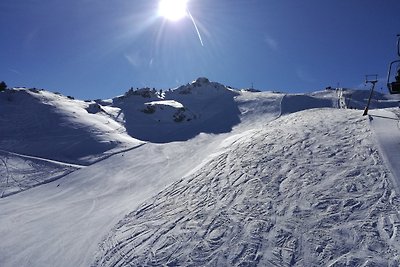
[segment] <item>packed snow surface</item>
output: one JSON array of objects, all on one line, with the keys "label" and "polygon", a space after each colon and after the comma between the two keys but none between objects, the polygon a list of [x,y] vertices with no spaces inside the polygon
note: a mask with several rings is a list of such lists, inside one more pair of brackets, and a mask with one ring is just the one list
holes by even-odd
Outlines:
[{"label": "packed snow surface", "polygon": [[39,90],[8,90],[0,94],[0,178],[1,193],[0,204],[0,266],[396,266],[400,265],[400,225],[398,181],[399,135],[397,108],[381,109],[398,106],[398,102],[376,94],[370,116],[360,116],[368,93],[342,89],[295,95],[267,92],[238,91],[200,77],[192,83],[173,90],[163,92],[149,89],[130,90],[124,95],[108,100],[82,101]]},{"label": "packed snow surface", "polygon": [[99,255],[93,266],[165,265],[174,266],[197,266],[201,265],[222,266],[254,266],[294,266],[362,265],[368,262],[374,266],[397,265],[400,246],[400,237],[397,233],[400,222],[398,208],[400,203],[388,176],[388,172],[371,140],[367,121],[358,112],[324,109],[299,113],[279,118],[261,129],[250,131],[230,145],[229,149],[213,157],[198,171],[177,181],[137,207],[116,225],[102,243]]}]

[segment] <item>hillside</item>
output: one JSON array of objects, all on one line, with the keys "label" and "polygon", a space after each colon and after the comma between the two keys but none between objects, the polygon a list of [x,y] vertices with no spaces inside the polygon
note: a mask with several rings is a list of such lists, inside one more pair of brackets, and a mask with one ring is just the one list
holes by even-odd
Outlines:
[{"label": "hillside", "polygon": [[386,266],[390,263],[400,263],[397,259],[400,247],[397,229],[400,218],[398,211],[399,202],[388,177],[388,172],[370,138],[371,132],[366,130],[368,122],[357,113],[338,110],[321,109],[294,114],[274,120],[263,129],[248,132],[229,146],[226,150],[210,159],[198,171],[177,181],[137,207],[117,224],[103,242],[95,266],[161,265],[178,266],[251,266],[255,265],[266,266],[361,266],[368,261],[371,266]]},{"label": "hillside", "polygon": [[119,123],[102,114],[90,114],[90,103],[70,98],[43,90],[29,89],[17,89],[15,90],[7,90],[0,94],[0,111],[1,115],[0,126],[2,130],[0,142],[0,148],[7,151],[75,164],[88,165],[113,153],[136,146],[142,142],[138,141],[126,134]]},{"label": "hillside", "polygon": [[400,134],[395,123],[389,130],[394,140],[382,139],[382,125],[387,125],[388,113],[396,123],[398,101],[381,94],[376,94],[370,117],[361,117],[362,110],[346,109],[350,100],[354,107],[362,109],[368,95],[368,91],[346,90],[328,90],[307,94],[286,94],[275,92],[255,92],[231,89],[202,77],[193,82],[170,91],[159,91],[146,88],[129,91],[123,95],[108,100],[82,101],[41,90],[9,90],[0,94],[0,128],[7,130],[0,132],[0,168],[2,196],[0,200],[0,266],[258,266],[396,266],[400,264],[398,228],[400,224],[399,203],[396,167],[391,160],[396,153],[387,150]]}]

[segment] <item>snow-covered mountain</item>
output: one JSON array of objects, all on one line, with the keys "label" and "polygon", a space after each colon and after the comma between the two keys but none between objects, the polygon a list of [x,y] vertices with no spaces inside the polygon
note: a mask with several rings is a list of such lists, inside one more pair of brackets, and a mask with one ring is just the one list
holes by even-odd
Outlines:
[{"label": "snow-covered mountain", "polygon": [[200,77],[192,83],[167,91],[146,88],[130,90],[121,96],[106,100],[83,101],[42,90],[17,89],[0,92],[0,266],[400,266],[399,169],[396,164],[399,157],[398,100],[376,92],[369,117],[360,116],[370,92],[346,89],[330,89],[308,94],[290,94],[233,89]]},{"label": "snow-covered mountain", "polygon": [[111,153],[136,146],[141,142],[127,135],[122,125],[105,114],[92,114],[92,103],[73,99],[58,94],[36,89],[17,89],[15,90],[7,90],[0,94],[0,107],[1,117],[0,124],[1,130],[0,146],[3,150],[72,163],[86,165],[102,158]]}]

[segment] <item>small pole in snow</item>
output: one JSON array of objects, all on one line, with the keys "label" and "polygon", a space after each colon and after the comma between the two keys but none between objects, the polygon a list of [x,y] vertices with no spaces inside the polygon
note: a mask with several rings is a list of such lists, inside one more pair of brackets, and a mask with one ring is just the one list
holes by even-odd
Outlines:
[{"label": "small pole in snow", "polygon": [[378,81],[377,76],[379,75],[366,75],[366,80],[365,84],[370,83],[372,84],[372,86],[369,97],[367,104],[367,105],[364,110],[363,116],[369,115],[368,114],[368,112],[370,103],[373,93],[375,85]]}]

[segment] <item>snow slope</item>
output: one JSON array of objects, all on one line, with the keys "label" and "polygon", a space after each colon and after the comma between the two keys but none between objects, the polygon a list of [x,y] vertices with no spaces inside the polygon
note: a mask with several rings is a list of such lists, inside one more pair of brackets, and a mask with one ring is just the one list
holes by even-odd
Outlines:
[{"label": "snow slope", "polygon": [[171,266],[328,266],[395,266],[399,265],[400,237],[397,232],[400,225],[399,200],[392,186],[388,171],[373,143],[367,120],[360,116],[359,112],[325,109],[318,109],[281,117],[257,131],[249,132],[236,142],[230,145],[230,149],[213,157],[198,171],[177,181],[137,207],[116,225],[102,243],[94,266],[166,265]]},{"label": "snow slope", "polygon": [[[194,82],[171,91],[159,92],[145,88],[112,99],[87,102],[70,99],[47,92],[16,92],[31,110],[47,109],[42,117],[64,122],[50,131],[56,137],[44,139],[50,145],[39,149],[47,159],[31,152],[36,141],[24,132],[20,155],[10,154],[12,133],[33,129],[43,136],[46,128],[28,122],[30,129],[18,123],[0,139],[0,147],[10,162],[24,160],[27,167],[35,160],[55,170],[70,166],[74,171],[58,179],[10,196],[0,199],[0,266],[96,266],[181,265],[244,266],[396,266],[400,264],[398,228],[400,224],[399,201],[388,166],[378,152],[382,150],[375,139],[368,118],[361,116],[362,111],[339,109],[339,97],[334,89],[303,95],[285,95],[281,93],[236,91],[200,77]],[[73,154],[70,161],[57,149],[58,140],[80,140],[79,135],[66,138],[64,131],[92,138],[89,148],[102,148],[98,150],[85,150],[87,155]],[[14,107],[14,118],[23,119],[31,114]],[[0,124],[7,125],[13,120],[1,116]],[[86,167],[64,163],[86,161]],[[395,106],[396,102],[383,100],[382,104]],[[118,140],[110,150],[107,141]],[[11,168],[7,174],[15,175],[18,168]],[[7,100],[1,93],[0,99]]]},{"label": "snow slope", "polygon": [[[191,140],[184,142],[176,142],[164,144],[146,144],[133,150],[116,155],[73,173],[60,179],[56,182],[43,185],[1,200],[0,219],[1,217],[0,232],[3,241],[0,247],[0,266],[88,266],[94,259],[94,254],[98,245],[106,233],[126,214],[130,212],[132,205],[138,205],[147,198],[156,194],[168,185],[199,168],[222,149],[228,149],[230,143],[241,137],[243,130],[238,130],[228,134],[214,135],[202,134]],[[272,119],[279,114],[281,95],[265,95],[262,103],[277,109],[271,115],[266,113],[264,117]]]},{"label": "snow slope", "polygon": [[36,186],[56,180],[84,166],[75,165],[62,163],[50,160],[46,160],[34,157],[21,155],[0,150],[0,198],[23,191]]},{"label": "snow slope", "polygon": [[19,89],[17,90],[7,90],[0,94],[0,143],[0,148],[11,152],[76,164],[87,165],[119,151],[137,146],[141,142],[127,135],[121,125],[108,117],[100,114],[92,114],[87,111],[90,104],[83,101],[79,101],[53,93],[42,90],[34,90]]}]

